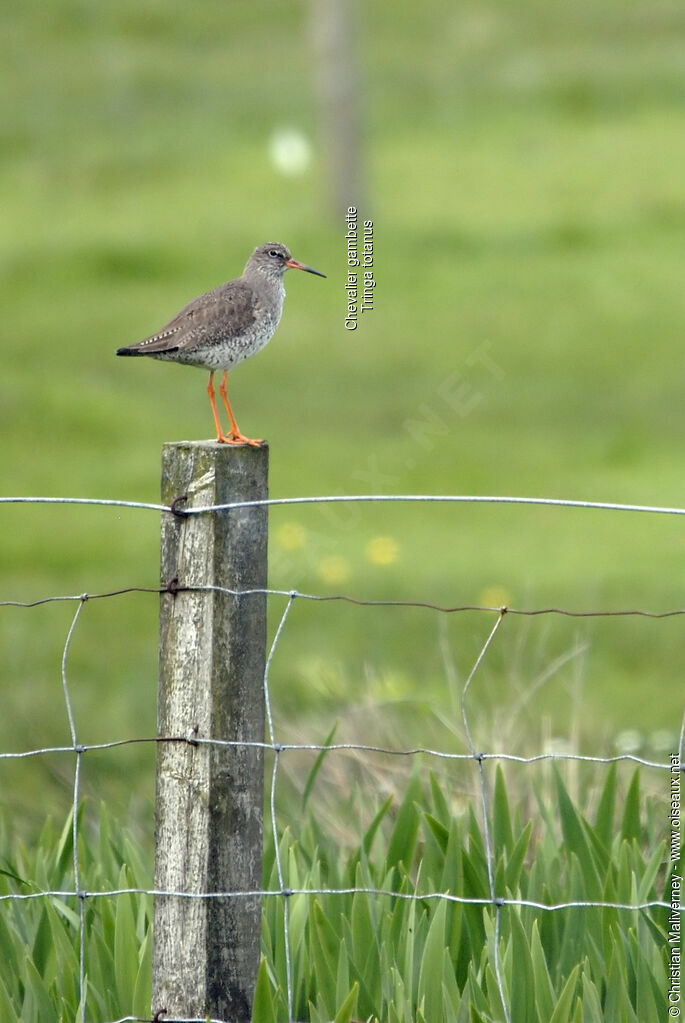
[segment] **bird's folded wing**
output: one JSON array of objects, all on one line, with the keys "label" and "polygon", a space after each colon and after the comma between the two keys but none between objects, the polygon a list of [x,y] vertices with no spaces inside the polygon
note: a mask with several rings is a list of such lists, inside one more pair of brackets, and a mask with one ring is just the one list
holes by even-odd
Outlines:
[{"label": "bird's folded wing", "polygon": [[241,280],[233,280],[187,303],[159,332],[129,347],[138,353],[143,354],[182,352],[202,344],[212,343],[215,339],[227,339],[240,335],[254,323],[256,316],[256,303],[254,291]]}]

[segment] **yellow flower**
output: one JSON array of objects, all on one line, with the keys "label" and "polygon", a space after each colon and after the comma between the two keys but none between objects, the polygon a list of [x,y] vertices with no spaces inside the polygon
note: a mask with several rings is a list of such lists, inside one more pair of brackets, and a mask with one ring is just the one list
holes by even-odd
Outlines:
[{"label": "yellow flower", "polygon": [[479,596],[479,604],[486,607],[494,607],[499,608],[509,606],[511,602],[511,596],[509,592],[505,587],[496,584],[485,587],[481,592]]},{"label": "yellow flower", "polygon": [[303,526],[296,522],[286,522],[277,529],[276,534],[277,543],[285,550],[295,550],[303,547],[306,539],[306,531]]},{"label": "yellow flower", "polygon": [[320,563],[318,569],[318,574],[326,583],[333,584],[341,583],[347,580],[350,575],[350,569],[349,564],[346,559],[340,556],[330,556],[323,559]]},{"label": "yellow flower", "polygon": [[366,547],[366,557],[372,563],[378,565],[389,565],[397,561],[399,553],[399,546],[395,540],[391,537],[385,536],[378,536],[369,541]]}]

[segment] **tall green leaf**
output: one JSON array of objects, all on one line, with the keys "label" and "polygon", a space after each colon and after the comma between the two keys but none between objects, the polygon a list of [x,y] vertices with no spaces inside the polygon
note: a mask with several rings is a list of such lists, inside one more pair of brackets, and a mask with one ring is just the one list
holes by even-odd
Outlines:
[{"label": "tall green leaf", "polygon": [[562,988],[553,1012],[548,1023],[566,1023],[570,1018],[579,977],[581,973],[581,965],[578,963],[570,973],[565,982]]},{"label": "tall green leaf", "polygon": [[613,823],[616,799],[617,777],[616,763],[611,763],[608,768],[597,809],[595,820],[595,826],[598,836],[606,847],[610,846],[614,834]]},{"label": "tall green leaf", "polygon": [[581,816],[574,806],[562,781],[559,772],[555,770],[554,774],[559,805],[560,816],[564,840],[568,850],[578,858],[581,868],[585,891],[585,897],[589,899],[601,899],[601,882],[587,836],[585,823]]},{"label": "tall green leaf", "polygon": [[514,843],[513,833],[509,808],[509,804],[504,777],[501,767],[498,763],[496,770],[495,777],[493,805],[493,832],[494,852],[496,860],[502,852],[510,854]]},{"label": "tall green leaf", "polygon": [[537,919],[531,927],[530,951],[537,1012],[539,1023],[545,1023],[552,1018],[554,1008],[554,990],[549,973],[544,951],[540,939]]},{"label": "tall green leaf", "polygon": [[276,1017],[266,961],[264,957],[262,957],[258,971],[252,1010],[252,1023],[276,1023]]},{"label": "tall green leaf", "polygon": [[[117,993],[123,1013],[129,1013],[138,974],[139,965],[136,944],[131,940],[135,932],[135,919],[132,907],[132,897],[128,894],[116,895],[114,953],[114,968]],[[122,866],[118,881],[118,888],[126,888],[131,886],[126,866]]]},{"label": "tall green leaf", "polygon": [[626,840],[634,839],[639,842],[642,837],[642,830],[640,816],[640,773],[637,768],[634,773],[626,796],[621,824],[621,836]]},{"label": "tall green leaf", "polygon": [[334,1018],[334,1023],[350,1023],[351,1018],[356,1009],[358,995],[359,989],[359,985],[355,982],[350,989],[345,999],[340,1006]]},{"label": "tall green leaf", "polygon": [[424,1004],[424,1014],[427,1020],[440,1020],[442,1015],[441,1001],[443,976],[443,951],[445,947],[445,927],[446,903],[441,899],[431,921],[423,951],[420,965],[417,996],[419,1004]]}]

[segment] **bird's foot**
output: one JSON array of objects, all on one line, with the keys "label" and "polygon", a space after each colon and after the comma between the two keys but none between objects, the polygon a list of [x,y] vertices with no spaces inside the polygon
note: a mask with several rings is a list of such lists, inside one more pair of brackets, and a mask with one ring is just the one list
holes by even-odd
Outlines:
[{"label": "bird's foot", "polygon": [[264,439],[252,439],[247,437],[241,433],[233,434],[226,435],[221,434],[217,438],[217,442],[227,444],[234,446],[243,446],[247,445],[255,447],[258,447],[264,444]]}]

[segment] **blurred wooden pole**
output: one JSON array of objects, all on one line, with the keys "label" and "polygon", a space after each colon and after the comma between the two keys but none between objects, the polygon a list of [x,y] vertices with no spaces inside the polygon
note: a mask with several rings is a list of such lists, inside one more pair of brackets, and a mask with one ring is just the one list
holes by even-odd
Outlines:
[{"label": "blurred wooden pole", "polygon": [[[196,894],[261,890],[262,881],[263,750],[258,747],[195,745],[194,740],[212,739],[262,743],[265,737],[263,684],[266,636],[266,599],[264,594],[237,596],[208,591],[183,591],[183,587],[219,586],[234,590],[265,589],[267,578],[267,509],[257,507],[185,517],[163,514],[161,550],[161,584],[180,591],[162,594],[160,618],[159,736],[182,736],[190,741],[158,742],[157,763],[155,889]],[[158,895],[154,906],[153,1014],[163,1009],[169,1017],[206,1017],[249,1023],[260,952],[261,910],[260,897],[188,898]],[[183,442],[163,447],[162,500],[167,505],[186,494],[178,509],[267,498],[268,448],[222,446],[214,442]]]},{"label": "blurred wooden pole", "polygon": [[349,206],[365,209],[366,199],[363,175],[360,66],[355,26],[359,12],[346,0],[310,0],[310,21],[315,57],[315,85],[319,108],[319,119],[325,162],[328,202],[335,217],[344,217]]}]

